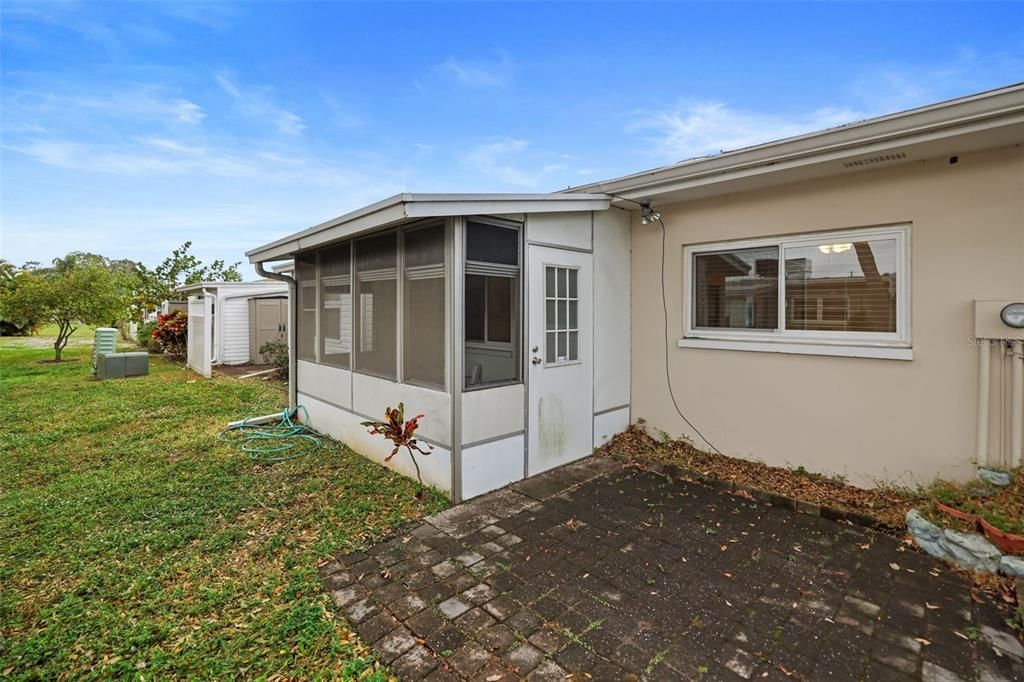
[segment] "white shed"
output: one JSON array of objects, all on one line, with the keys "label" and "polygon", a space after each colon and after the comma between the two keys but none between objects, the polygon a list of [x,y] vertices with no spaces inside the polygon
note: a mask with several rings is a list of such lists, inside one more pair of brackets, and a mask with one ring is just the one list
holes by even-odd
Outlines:
[{"label": "white shed", "polygon": [[[288,286],[284,283],[270,280],[251,282],[202,282],[181,287],[177,290],[189,298],[190,333],[199,328],[211,336],[201,344],[190,338],[188,364],[204,375],[208,375],[210,367],[221,364],[230,365],[245,364],[251,361],[251,335],[259,330],[253,329],[250,318],[251,301],[255,299],[276,299],[281,301],[282,307],[287,308]],[[205,348],[209,358],[190,357]],[[212,321],[212,325],[204,319],[201,324],[197,318],[207,315]],[[280,329],[280,338],[286,339],[286,326]]]},{"label": "white shed", "polygon": [[[611,206],[608,195],[555,194],[499,195],[402,194],[253,250],[246,255],[268,276],[288,276],[265,269],[276,261],[294,258],[293,347],[292,400],[307,407],[314,428],[342,440],[375,461],[383,461],[392,447],[360,425],[368,418],[382,419],[386,407],[404,403],[408,414],[425,414],[418,436],[433,446],[433,454],[418,459],[425,482],[449,492],[455,500],[469,498],[585,456],[629,424],[630,280],[629,213]],[[407,476],[416,474],[405,452],[388,463]]]}]

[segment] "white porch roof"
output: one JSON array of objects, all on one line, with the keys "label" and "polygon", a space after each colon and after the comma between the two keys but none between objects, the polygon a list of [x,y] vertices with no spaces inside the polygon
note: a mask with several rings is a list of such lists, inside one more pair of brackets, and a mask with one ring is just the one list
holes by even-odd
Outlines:
[{"label": "white porch roof", "polygon": [[280,260],[290,257],[294,253],[411,219],[433,217],[483,215],[502,215],[603,210],[609,207],[611,198],[604,194],[573,193],[493,194],[436,194],[402,193],[364,207],[246,252],[250,263]]}]

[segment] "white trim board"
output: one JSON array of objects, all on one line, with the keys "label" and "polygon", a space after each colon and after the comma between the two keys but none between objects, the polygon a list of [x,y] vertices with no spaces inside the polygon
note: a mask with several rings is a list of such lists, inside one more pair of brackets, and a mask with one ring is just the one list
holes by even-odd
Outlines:
[{"label": "white trim board", "polygon": [[738,341],[714,339],[683,338],[678,341],[678,348],[697,348],[708,349],[809,355],[900,360],[908,361],[913,359],[913,349],[908,347],[868,346],[860,346],[814,343],[795,343],[771,341]]}]

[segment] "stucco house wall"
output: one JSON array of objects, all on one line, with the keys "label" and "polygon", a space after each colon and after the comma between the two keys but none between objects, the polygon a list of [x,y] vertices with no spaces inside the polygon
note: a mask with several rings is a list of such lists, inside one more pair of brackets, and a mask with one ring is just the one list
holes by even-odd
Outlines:
[{"label": "stucco house wall", "polygon": [[[974,299],[1024,299],[1024,150],[1019,146],[960,155],[954,165],[945,157],[773,188],[658,206],[667,229],[665,281],[669,321],[669,372],[683,413],[725,454],[846,476],[855,484],[868,486],[884,481],[913,485],[939,477],[964,479],[973,473],[978,350],[971,343]],[[683,333],[683,246],[689,244],[906,223],[910,223],[912,360],[852,358],[676,347]],[[631,419],[644,418],[652,429],[696,437],[674,410],[667,390],[660,277],[662,238],[659,224],[642,225],[636,212],[631,224],[631,365]]]}]

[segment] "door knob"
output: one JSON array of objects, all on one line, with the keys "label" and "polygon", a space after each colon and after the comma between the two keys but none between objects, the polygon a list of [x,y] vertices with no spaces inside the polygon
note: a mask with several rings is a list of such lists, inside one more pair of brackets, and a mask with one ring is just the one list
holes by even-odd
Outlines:
[{"label": "door knob", "polygon": [[535,356],[531,359],[532,364],[537,365],[539,365],[542,361],[541,357]]}]

